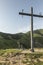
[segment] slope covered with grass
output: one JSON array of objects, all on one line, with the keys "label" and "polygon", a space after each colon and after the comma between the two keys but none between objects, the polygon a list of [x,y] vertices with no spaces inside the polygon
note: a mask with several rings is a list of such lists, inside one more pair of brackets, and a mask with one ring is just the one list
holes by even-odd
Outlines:
[{"label": "slope covered with grass", "polygon": [[[0,32],[0,49],[5,49],[14,48],[18,48],[22,46],[22,48],[30,48],[31,43],[29,42],[31,42],[30,31],[26,33],[22,33],[12,34],[4,33]],[[34,34],[33,33],[34,42],[34,47],[43,47],[43,29],[38,29],[40,30],[34,30],[34,33],[33,31]]]}]

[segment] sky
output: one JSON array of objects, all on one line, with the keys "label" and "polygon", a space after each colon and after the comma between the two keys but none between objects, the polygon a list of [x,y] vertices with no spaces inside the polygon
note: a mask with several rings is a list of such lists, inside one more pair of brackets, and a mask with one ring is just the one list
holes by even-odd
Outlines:
[{"label": "sky", "polygon": [[[31,20],[31,17],[27,16],[23,16],[23,18],[20,14],[19,16],[19,12],[22,12],[22,8],[24,11],[23,12],[27,13],[31,13],[31,7],[33,7],[33,13],[36,14],[40,14],[40,12],[42,16],[43,14],[43,0],[0,0],[0,32],[8,33],[12,33],[12,34],[21,32],[25,32],[23,33],[30,31],[31,30],[30,26],[31,28],[31,22],[30,24]],[[34,30],[39,29],[43,29],[43,18],[37,18],[33,17],[33,28]]]}]

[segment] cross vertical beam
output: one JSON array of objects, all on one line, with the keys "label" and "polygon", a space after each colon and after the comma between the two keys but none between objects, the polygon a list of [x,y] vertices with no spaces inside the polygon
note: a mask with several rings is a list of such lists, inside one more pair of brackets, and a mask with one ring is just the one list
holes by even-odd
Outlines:
[{"label": "cross vertical beam", "polygon": [[33,7],[31,7],[31,15],[32,13],[31,18],[31,51],[34,52],[33,41]]}]

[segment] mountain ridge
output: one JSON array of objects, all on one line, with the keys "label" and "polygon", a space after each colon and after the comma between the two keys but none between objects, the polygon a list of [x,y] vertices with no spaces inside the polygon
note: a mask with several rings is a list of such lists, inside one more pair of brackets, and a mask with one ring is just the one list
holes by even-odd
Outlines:
[{"label": "mountain ridge", "polygon": [[[22,45],[22,48],[30,48],[31,42],[31,36],[30,38],[31,34],[30,36],[30,31],[26,33],[19,33],[13,34],[0,32],[0,49],[13,48],[21,48]],[[43,47],[43,29],[38,29],[40,30],[34,30],[33,32],[34,34],[33,33],[34,43],[34,47]]]}]

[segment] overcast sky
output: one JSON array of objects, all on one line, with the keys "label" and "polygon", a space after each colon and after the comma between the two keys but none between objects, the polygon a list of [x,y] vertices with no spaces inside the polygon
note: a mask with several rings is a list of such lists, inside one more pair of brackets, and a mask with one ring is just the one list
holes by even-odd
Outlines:
[{"label": "overcast sky", "polygon": [[[24,9],[24,12],[29,13],[31,13],[31,7],[33,7],[33,11],[34,9],[33,13],[38,14],[40,14],[40,12],[43,16],[43,0],[0,0],[0,32],[11,33],[17,33],[22,32],[26,32],[30,30],[30,27],[31,17],[27,16],[23,16],[23,17],[19,15],[19,12],[23,11],[21,10]],[[39,18],[34,18],[33,24],[34,22],[33,26],[34,24],[34,29],[43,29],[43,19]]]}]

